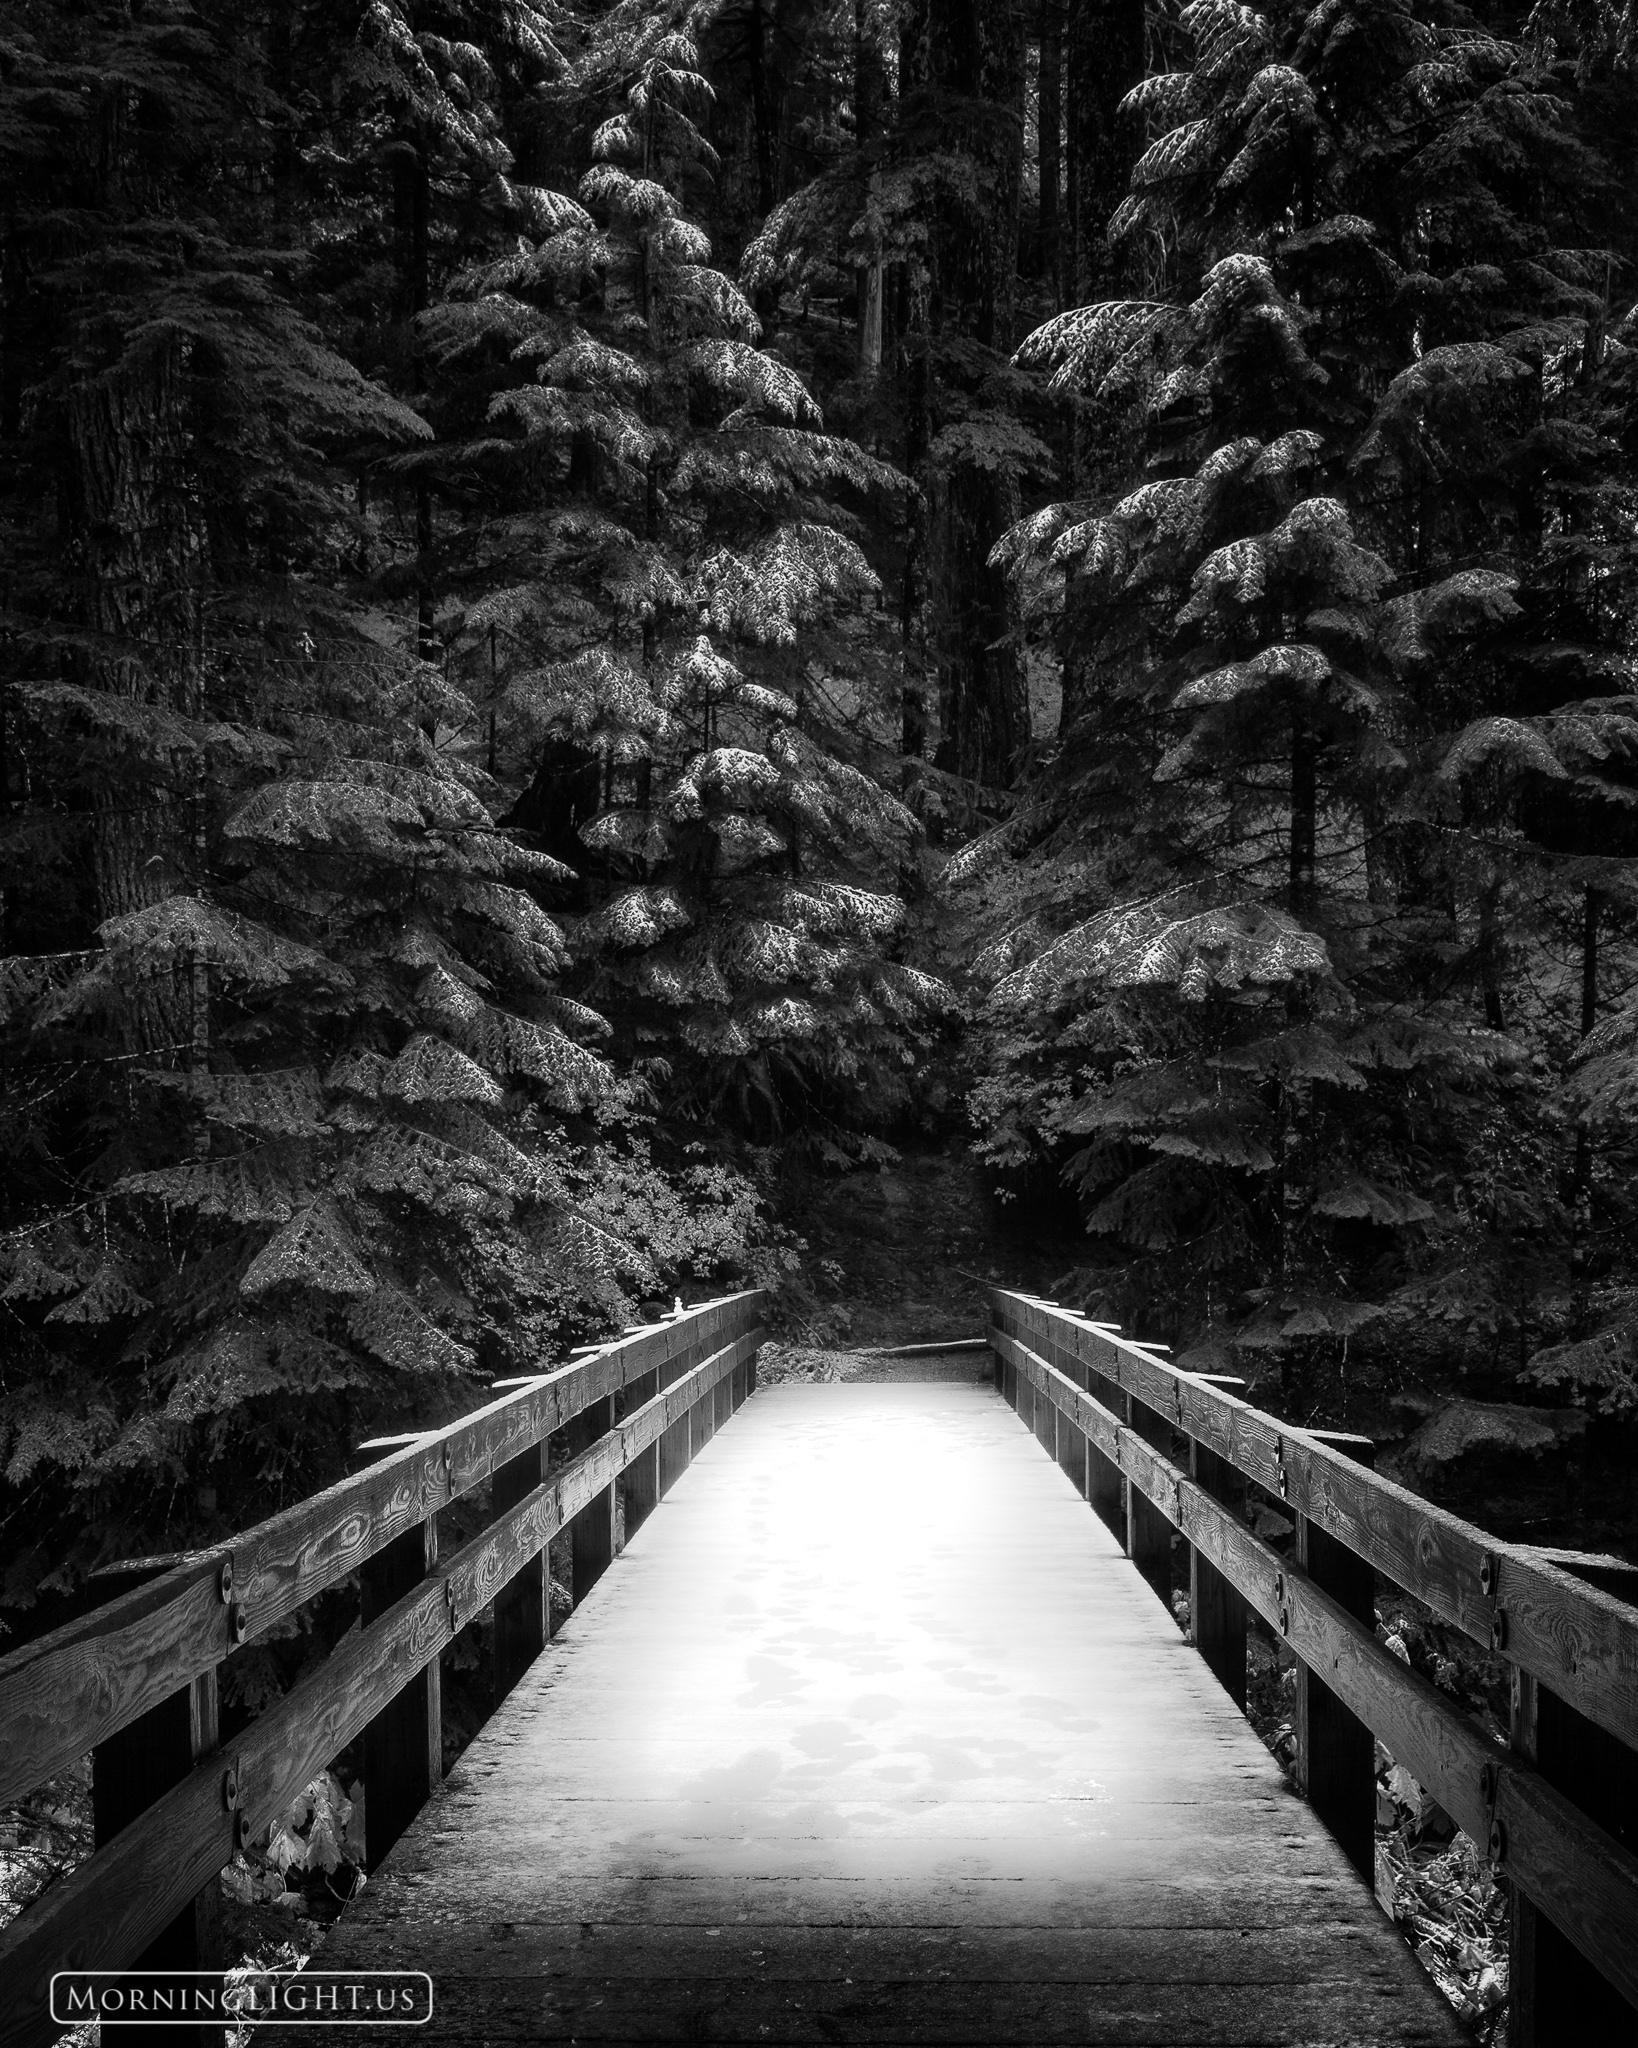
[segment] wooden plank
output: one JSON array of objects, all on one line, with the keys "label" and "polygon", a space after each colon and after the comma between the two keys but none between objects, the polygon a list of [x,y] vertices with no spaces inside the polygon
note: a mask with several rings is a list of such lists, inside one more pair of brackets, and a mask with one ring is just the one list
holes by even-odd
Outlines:
[{"label": "wooden plank", "polygon": [[[112,1735],[92,1752],[93,1843],[101,1848],[142,1816],[157,1798],[187,1777],[201,1757],[218,1745],[218,1673],[214,1667],[199,1674],[189,1686]],[[153,1972],[193,1973],[222,1966],[219,1887],[209,1882],[133,1960],[132,1968]],[[182,2022],[130,2025],[102,2022],[103,2048],[213,2048],[211,2027]],[[183,1560],[174,1557],[136,1561],[95,1575],[111,1594],[154,1579]]]},{"label": "wooden plank", "polygon": [[1063,1984],[1110,1988],[1135,1984],[1270,1987],[1291,1983],[1352,1985],[1363,2004],[1379,1983],[1405,1980],[1400,1962],[1365,1940],[1349,1916],[1318,1922],[1298,1898],[1295,1924],[1258,1925],[1245,1914],[1237,1926],[1110,1927],[1102,1925],[979,1927],[957,1924],[892,1925],[886,1936],[880,1925],[739,1924],[726,1916],[715,1934],[702,1939],[699,1925],[656,1920],[638,1927],[517,1916],[501,1934],[485,1916],[472,1924],[416,1924],[413,1944],[434,1977],[549,1976],[555,1968],[582,1978],[719,1983],[768,1975],[807,1985],[880,1976],[883,1962],[904,1978],[1037,1986]]},{"label": "wooden plank", "polygon": [[1087,1478],[1087,1449],[1085,1436],[1069,1417],[1061,1417],[1057,1434],[1058,1462],[1078,1493],[1085,1499]]},{"label": "wooden plank", "polygon": [[[522,1566],[514,1580],[497,1595],[494,1602],[493,1697],[498,1706],[543,1649],[549,1637],[550,1582],[546,1552],[544,1548]],[[545,1444],[538,1444],[496,1468],[492,1482],[491,1507],[494,1515],[500,1515],[535,1491],[545,1480]]]},{"label": "wooden plank", "polygon": [[[1189,1545],[1191,1625],[1197,1650],[1239,1710],[1245,1711],[1247,1694],[1246,1628],[1248,1611],[1242,1594],[1196,1545]],[[1201,1490],[1223,1504],[1231,1514],[1239,1515],[1244,1499],[1244,1480],[1234,1467],[1194,1439],[1190,1440],[1190,1475]]]},{"label": "wooden plank", "polygon": [[1332,1448],[1173,1367],[1146,1348],[997,1288],[989,1296],[995,1325],[1056,1366],[1066,1356],[1089,1364],[1153,1407],[1175,1403],[1179,1426],[1372,1564],[1375,1569],[1488,1647],[1498,1612],[1503,1616],[1507,1655],[1565,1698],[1578,1712],[1638,1748],[1638,1611],[1598,1586],[1580,1583],[1527,1546],[1508,1545],[1380,1475],[1366,1472]]},{"label": "wooden plank", "polygon": [[[889,1385],[770,1388],[681,1489],[663,1528],[643,1540],[493,1728],[482,1734],[389,1869],[331,1931],[326,1961],[433,1967],[447,1993],[440,2029],[451,2046],[519,2039],[1014,2042],[1308,2043],[1458,2046],[1461,2030],[1310,1813],[1281,1790],[1275,1766],[1083,1507],[1040,1463],[986,1388]],[[850,1504],[869,1500],[869,1543]]]},{"label": "wooden plank", "polygon": [[[1638,2016],[1605,1977],[1550,1920],[1521,1886],[1513,1886],[1510,1902],[1509,2048],[1564,2048],[1589,2038],[1612,2042],[1638,2040]],[[1579,1810],[1594,1817],[1628,1851],[1638,1847],[1638,1755],[1589,1721],[1526,1673],[1513,1672],[1511,1737],[1515,1749]],[[1637,1575],[1619,1559],[1561,1550],[1550,1554],[1553,1565],[1627,1596]]]},{"label": "wooden plank", "polygon": [[[569,1526],[571,1550],[571,1593],[574,1606],[578,1609],[612,1562],[615,1554],[615,1486],[612,1482],[597,1492],[573,1517]],[[590,1407],[574,1420],[568,1432],[571,1447],[579,1453],[605,1434],[613,1427],[613,1403],[609,1398]]]},{"label": "wooden plank", "polygon": [[734,1336],[758,1322],[765,1293],[750,1289],[598,1349],[590,1356],[540,1377],[442,1431],[415,1438],[408,1447],[148,1584],[0,1659],[0,1803],[27,1793],[224,1658],[237,1641],[219,1587],[220,1568],[228,1563],[245,1631],[252,1638],[352,1571],[447,1500],[489,1478],[495,1466],[547,1437],[587,1403],[712,1337]]},{"label": "wooden plank", "polygon": [[912,1344],[883,1347],[870,1347],[858,1353],[859,1356],[885,1358],[962,1353],[987,1349],[987,1338],[962,1337],[939,1341],[925,1341]]},{"label": "wooden plank", "polygon": [[[1173,1586],[1172,1555],[1173,1523],[1159,1506],[1149,1500],[1141,1488],[1128,1486],[1126,1490],[1126,1547],[1129,1558],[1169,1611]],[[1172,1419],[1129,1394],[1127,1398],[1127,1421],[1135,1437],[1156,1447],[1169,1460],[1173,1443]]]},{"label": "wooden plank", "polygon": [[689,1421],[685,1418],[666,1427],[658,1439],[660,1493],[662,1499],[691,1461]]},{"label": "wooden plank", "polygon": [[268,1827],[295,1795],[441,1654],[442,1649],[594,1495],[608,1486],[628,1453],[656,1441],[672,1407],[683,1412],[765,1338],[758,1328],[731,1342],[512,1507],[335,1651],[236,1738],[229,1753],[209,1759],[0,1932],[0,2048],[40,2048],[57,2037],[48,2015],[49,1978],[54,1969],[124,1969],[187,1902],[215,1878],[235,1846],[235,1817],[223,1799],[223,1777],[230,1762],[235,1766],[239,1806],[252,1833]]},{"label": "wooden plank", "polygon": [[192,1557],[153,1582],[119,1596],[101,1608],[0,1658],[0,1804],[29,1792],[186,1687],[201,1670],[214,1668],[232,1649],[228,1602],[221,1597],[220,1574],[228,1553],[219,1550]]},{"label": "wooden plank", "polygon": [[[1124,1472],[1292,1646],[1299,1655],[1475,1841],[1488,1843],[1499,1820],[1499,1864],[1630,2003],[1638,2004],[1638,1859],[1543,1779],[1501,1750],[1431,1685],[1389,1653],[1368,1627],[1255,1536],[1233,1514],[1132,1431],[1117,1425],[1119,1453]],[[1075,1383],[999,1330],[994,1340],[1009,1347],[1021,1374],[1067,1412],[1080,1417],[1097,1408]]]},{"label": "wooden plank", "polygon": [[[442,1778],[442,1730],[440,1664],[435,1655],[381,1706],[364,1727],[363,1772],[366,1800],[365,1870],[375,1872]],[[438,1555],[437,1517],[433,1516],[418,1528],[411,1529],[369,1560],[361,1574],[360,1616],[364,1631],[436,1571]]]},{"label": "wooden plank", "polygon": [[[1299,1786],[1360,1873],[1374,1886],[1376,1797],[1373,1733],[1305,1662],[1298,1665],[1293,1717]],[[1296,1560],[1311,1580],[1357,1620],[1375,1631],[1375,1574],[1370,1564],[1300,1514],[1297,1520]],[[1365,1436],[1325,1432],[1323,1438],[1368,1469],[1374,1464],[1375,1444]]]},{"label": "wooden plank", "polygon": [[632,1457],[625,1471],[622,1488],[625,1539],[628,1543],[658,1503],[660,1496],[660,1443],[657,1439]]},{"label": "wooden plank", "polygon": [[235,1540],[235,1574],[253,1635],[356,1566],[400,1529],[489,1478],[495,1467],[565,1426],[592,1404],[606,1399],[624,1384],[743,1314],[754,1316],[758,1296],[745,1294],[726,1304],[708,1304],[681,1320],[646,1328],[635,1336],[615,1341],[476,1413]]},{"label": "wooden plank", "polygon": [[[935,1976],[921,1982],[890,1974],[815,1983],[767,1972],[728,1982],[584,1977],[560,1969],[534,1978],[451,1978],[438,2021],[440,2041],[454,2048],[512,2048],[512,2044],[589,2044],[776,2043],[782,2048],[995,2048],[1025,2042],[1032,2048],[1132,2048],[1133,2042],[1176,2044],[1264,2043],[1345,2044],[1345,2048],[1439,2048],[1463,2041],[1453,2022],[1426,2008],[1417,1990],[1402,1982],[1371,1987],[1370,2020],[1361,2025],[1358,1995],[1335,1983],[1289,1981],[1268,1993],[1265,2001],[1285,2017],[1279,2033],[1270,2033],[1271,2018],[1247,2032],[1249,1989],[1231,1984],[1151,1983],[1111,1988],[1097,1982],[1029,1985]],[[266,2048],[306,2048],[295,2027],[266,2029]]]}]

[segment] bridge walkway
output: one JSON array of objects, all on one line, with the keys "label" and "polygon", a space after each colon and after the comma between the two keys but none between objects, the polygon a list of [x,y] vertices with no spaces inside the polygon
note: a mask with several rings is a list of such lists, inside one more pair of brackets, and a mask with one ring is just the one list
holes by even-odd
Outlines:
[{"label": "bridge walkway", "polygon": [[1100,1521],[988,1382],[765,1386],[702,1451],[598,1588],[534,1664],[313,1959],[318,1968],[425,1968],[437,1985],[431,2039],[452,2045],[550,2042],[1288,2044],[1455,2044],[1467,2039],[1318,1818],[1287,1789],[1268,1754]]}]

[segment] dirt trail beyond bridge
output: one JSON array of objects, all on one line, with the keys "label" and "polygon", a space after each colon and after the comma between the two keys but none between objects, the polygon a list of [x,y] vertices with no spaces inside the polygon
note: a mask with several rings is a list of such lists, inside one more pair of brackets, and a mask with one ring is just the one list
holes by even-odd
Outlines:
[{"label": "dirt trail beyond bridge", "polygon": [[1288,2044],[1457,2044],[1466,2038],[1324,1827],[1285,1786],[1256,1736],[1073,1486],[989,1384],[967,1381],[763,1387],[682,1475],[587,1603],[543,1652],[314,1959],[315,1967],[425,1968],[436,1981],[436,2016],[419,2039],[454,2044],[549,2042]]}]

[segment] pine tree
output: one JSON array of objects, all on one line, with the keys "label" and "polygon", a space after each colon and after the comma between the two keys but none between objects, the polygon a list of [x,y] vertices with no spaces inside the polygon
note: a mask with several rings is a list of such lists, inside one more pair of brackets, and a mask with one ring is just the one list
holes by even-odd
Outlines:
[{"label": "pine tree", "polygon": [[685,213],[680,193],[710,174],[715,154],[700,123],[711,97],[687,17],[629,7],[601,21],[579,60],[574,90],[601,113],[577,199],[553,198],[554,227],[494,262],[472,267],[427,324],[433,350],[492,379],[482,426],[450,457],[506,492],[511,547],[462,621],[469,658],[494,667],[501,762],[541,763],[515,816],[579,872],[582,913],[571,930],[579,998],[610,1015],[619,1051],[649,1063],[671,1105],[732,1103],[751,1129],[774,1129],[799,1101],[834,1119],[880,1115],[903,1088],[893,1077],[944,996],[939,985],[896,958],[906,914],[893,886],[916,824],[859,763],[839,758],[829,703],[868,676],[877,576],[851,534],[858,505],[890,499],[902,487],[896,473],[829,434],[800,377],[758,341],[760,320]]},{"label": "pine tree", "polygon": [[[494,233],[542,204],[513,181],[501,116],[509,64],[545,64],[518,12],[482,29],[495,60],[438,28],[377,8],[337,59],[334,96],[308,92],[338,45],[327,19],[305,10],[268,43],[134,16],[109,40],[45,9],[11,48],[3,146],[28,173],[7,297],[8,487],[5,536],[6,948],[0,967],[8,1174],[0,1223],[0,1311],[7,1333],[0,1443],[13,1560],[0,1605],[23,1607],[102,1557],[200,1541],[336,1476],[357,1435],[467,1405],[494,1370],[530,1368],[591,1328],[631,1319],[637,1295],[743,1269],[761,1225],[752,1185],[719,1159],[660,1166],[648,1093],[595,1048],[608,1025],[560,991],[568,950],[552,906],[576,877],[497,820],[516,794],[489,773],[482,704],[446,658],[422,510],[444,481],[441,439],[399,388],[425,339],[410,290],[364,325],[343,317],[300,244],[347,220],[351,260],[371,249],[433,282],[460,207]],[[409,180],[325,173],[338,137],[364,162],[371,136]],[[331,108],[297,136],[280,93]],[[239,176],[248,132],[274,190]]]},{"label": "pine tree", "polygon": [[[994,1157],[1021,1162],[1046,1138],[1083,1191],[1093,1229],[1170,1260],[1163,1285],[1177,1332],[1297,1368],[1334,1369],[1353,1331],[1425,1329],[1427,1314],[1466,1317],[1475,1352],[1548,1334],[1567,1316],[1550,1112],[1495,1004],[1504,884],[1467,777],[1498,750],[1549,748],[1501,710],[1530,638],[1530,534],[1511,522],[1519,472],[1546,452],[1535,416],[1514,400],[1555,345],[1581,338],[1593,261],[1516,203],[1516,150],[1591,174],[1556,91],[1515,50],[1395,5],[1339,5],[1260,16],[1203,1],[1184,12],[1194,64],[1144,82],[1131,102],[1156,128],[1112,231],[1131,243],[1164,236],[1173,250],[1166,292],[1060,315],[1020,352],[1081,406],[1087,494],[1024,520],[1002,546],[1026,610],[1059,622],[1069,718],[1056,785],[1030,813],[954,864],[957,881],[1004,856],[991,888],[1005,912],[1004,855],[1056,833],[1062,881],[1049,920],[1096,914],[1051,943],[1053,925],[1003,928],[991,954],[999,1065],[975,1103]],[[1163,1286],[1153,1265],[1127,1274],[1128,1305]],[[1189,1245],[1189,1308],[1177,1309],[1181,1245]],[[1492,1035],[1473,1029],[1467,989],[1476,987]],[[1492,1149],[1496,1118],[1510,1130],[1505,1161]]]}]

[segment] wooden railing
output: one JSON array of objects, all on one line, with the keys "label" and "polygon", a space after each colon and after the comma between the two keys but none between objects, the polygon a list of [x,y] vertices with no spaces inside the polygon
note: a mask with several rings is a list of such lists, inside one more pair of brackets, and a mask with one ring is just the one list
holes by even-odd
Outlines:
[{"label": "wooden railing", "polygon": [[[1618,1561],[1504,1543],[1373,1472],[1368,1439],[1292,1427],[1237,1398],[1238,1379],[1184,1372],[1147,1347],[1035,1297],[989,1288],[989,1341],[997,1359],[997,1384],[1120,1537],[1134,1565],[1169,1601],[1174,1530],[1188,1543],[1192,1633],[1201,1655],[1244,1710],[1248,1608],[1284,1639],[1297,1660],[1296,1734],[1300,1785],[1368,1882],[1374,1877],[1375,1736],[1484,1852],[1512,1890],[1510,2042],[1517,2048],[1638,2039],[1638,1667],[1638,1607],[1638,1572]],[[1511,1745],[1505,1748],[1377,1639],[1374,1603],[1379,1574],[1511,1667]],[[1294,1562],[1253,1535],[1240,1511],[1247,1480],[1281,1503],[1296,1525]]]},{"label": "wooden railing", "polygon": [[[0,1804],[32,1791],[91,1751],[96,1851],[0,1932],[0,2048],[24,2048],[56,2038],[47,2000],[53,1971],[212,1967],[209,1925],[223,1865],[261,1834],[344,1748],[363,1735],[367,1861],[374,1868],[441,1778],[439,1654],[483,1607],[494,1602],[496,1695],[505,1695],[550,1635],[549,1541],[566,1529],[571,1539],[576,1605],[614,1556],[618,1486],[629,1534],[698,1449],[752,1390],[766,1297],[758,1290],[703,1305],[591,1348],[542,1376],[502,1383],[503,1396],[445,1429],[361,1446],[375,1461],[323,1493],[205,1552],[128,1568],[126,1589],[85,1617],[0,1660]],[[324,1660],[224,1746],[218,1735],[217,1670],[235,1652],[356,1571],[361,1583],[361,1623]],[[437,1550],[438,1511],[488,1481],[491,1517],[481,1534],[443,1560]],[[567,1431],[568,1460],[548,1471],[548,1439]]]}]

